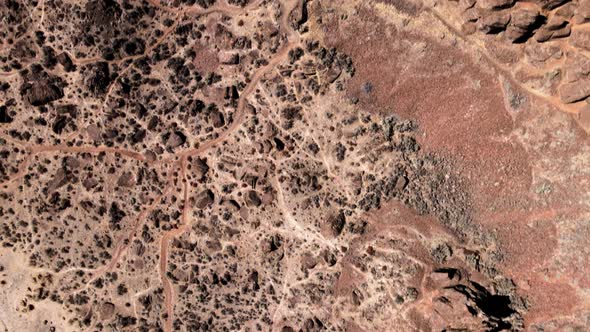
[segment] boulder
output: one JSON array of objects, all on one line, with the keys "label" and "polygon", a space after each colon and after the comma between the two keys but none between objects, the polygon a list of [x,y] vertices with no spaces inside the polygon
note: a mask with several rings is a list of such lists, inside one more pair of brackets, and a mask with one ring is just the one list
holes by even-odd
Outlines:
[{"label": "boulder", "polygon": [[36,81],[25,84],[22,91],[23,96],[28,103],[34,106],[40,106],[45,105],[53,101],[63,98],[64,94],[61,88],[47,80],[39,80],[41,81]]},{"label": "boulder", "polygon": [[57,60],[59,64],[63,67],[63,69],[67,72],[75,71],[76,67],[71,59],[67,53],[63,52],[57,56]]},{"label": "boulder", "polygon": [[344,228],[345,224],[345,216],[343,212],[339,212],[338,214],[335,214],[328,217],[327,222],[330,232],[333,237],[335,237],[339,236]]},{"label": "boulder", "polygon": [[261,205],[262,203],[262,201],[255,190],[251,190],[249,191],[248,191],[245,197],[246,204],[251,207],[257,207]]},{"label": "boulder", "polygon": [[538,21],[541,17],[539,11],[535,10],[523,9],[519,9],[514,11],[513,11],[510,23],[510,25],[526,30],[531,29]]},{"label": "boulder", "polygon": [[168,134],[166,140],[166,145],[170,148],[175,148],[179,146],[180,146],[186,142],[186,136],[180,131],[175,131]]},{"label": "boulder", "polygon": [[215,128],[219,128],[224,126],[225,124],[224,114],[221,112],[217,110],[215,110],[211,112],[210,117],[212,123]]},{"label": "boulder", "polygon": [[510,13],[506,12],[490,12],[489,14],[483,15],[479,22],[479,29],[487,34],[496,34],[506,29],[507,26],[510,21],[511,17]]},{"label": "boulder", "polygon": [[215,198],[214,194],[211,190],[207,189],[199,193],[196,198],[196,207],[200,209],[202,209],[211,206],[214,202],[214,198]]},{"label": "boulder", "polygon": [[544,27],[536,32],[534,37],[536,41],[540,42],[540,43],[559,38],[563,38],[569,36],[571,33],[571,26],[569,25],[564,26],[564,27],[557,30],[550,30]]},{"label": "boulder", "polygon": [[514,5],[515,1],[516,0],[481,0],[477,2],[478,7],[485,9],[493,10],[496,9],[508,8]]},{"label": "boulder", "polygon": [[10,116],[8,108],[4,105],[2,106],[0,106],[0,123],[11,123],[13,120],[14,119]]},{"label": "boulder", "polygon": [[195,175],[198,180],[201,180],[205,178],[209,170],[209,167],[207,163],[207,160],[199,157],[196,157],[193,163],[194,167],[194,171]]},{"label": "boulder", "polygon": [[127,171],[122,173],[117,182],[118,187],[119,186],[126,187],[132,187],[136,182],[135,176],[131,172]]},{"label": "boulder", "polygon": [[114,0],[93,0],[86,3],[85,8],[85,13],[86,23],[90,26],[105,26],[110,25],[117,21],[120,17],[122,13],[120,5]]},{"label": "boulder", "polygon": [[545,29],[552,31],[558,30],[566,26],[568,22],[566,18],[562,16],[556,15],[552,15],[548,20],[544,26]]},{"label": "boulder", "polygon": [[99,62],[92,65],[88,71],[86,76],[84,82],[87,88],[96,95],[105,94],[111,82],[110,72],[108,64],[105,62]]},{"label": "boulder", "polygon": [[113,303],[109,302],[104,302],[99,306],[98,311],[98,312],[100,319],[105,320],[109,319],[114,315],[115,311],[115,306]]}]

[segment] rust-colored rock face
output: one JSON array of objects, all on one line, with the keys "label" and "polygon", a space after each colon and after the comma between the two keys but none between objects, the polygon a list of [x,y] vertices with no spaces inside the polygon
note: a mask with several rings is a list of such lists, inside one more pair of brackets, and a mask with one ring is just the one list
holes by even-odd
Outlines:
[{"label": "rust-colored rock face", "polygon": [[584,331],[589,327],[590,296],[590,1],[440,0],[219,0],[141,1],[93,0],[80,2],[0,0],[0,218],[0,331]]}]

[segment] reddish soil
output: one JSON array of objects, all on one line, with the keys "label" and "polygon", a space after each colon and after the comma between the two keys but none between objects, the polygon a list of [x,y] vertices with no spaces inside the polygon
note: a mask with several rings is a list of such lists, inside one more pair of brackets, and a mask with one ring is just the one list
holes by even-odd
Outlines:
[{"label": "reddish soil", "polygon": [[[574,122],[573,117],[561,113],[546,102],[512,87],[508,93],[525,95],[526,102],[515,110],[507,106],[500,76],[489,63],[474,60],[474,54],[446,42],[442,42],[415,31],[401,30],[379,18],[377,13],[366,7],[360,7],[354,22],[330,21],[325,27],[326,39],[330,45],[345,50],[354,60],[356,71],[355,76],[346,87],[349,98],[358,98],[359,107],[378,113],[416,120],[422,133],[419,137],[419,142],[425,151],[448,156],[470,194],[475,212],[475,221],[481,226],[496,234],[505,257],[502,263],[504,271],[525,289],[533,306],[525,317],[526,325],[567,315],[579,304],[575,289],[570,285],[576,270],[588,271],[588,267],[576,266],[563,267],[564,277],[548,279],[561,235],[557,229],[559,221],[580,219],[581,205],[565,203],[586,192],[580,183],[588,180],[586,175],[565,175],[554,182],[551,197],[539,199],[535,192],[533,174],[540,163],[545,165],[572,158],[587,147],[587,134]],[[542,143],[532,140],[526,141],[527,136],[545,137],[546,146],[557,137],[546,127],[531,127],[531,123],[539,122],[544,116],[572,133],[578,140],[571,140],[556,148],[541,150]],[[403,2],[395,2],[393,6],[403,13],[408,12]],[[540,161],[546,158],[554,158],[550,162]],[[416,59],[416,48],[420,55]]]}]

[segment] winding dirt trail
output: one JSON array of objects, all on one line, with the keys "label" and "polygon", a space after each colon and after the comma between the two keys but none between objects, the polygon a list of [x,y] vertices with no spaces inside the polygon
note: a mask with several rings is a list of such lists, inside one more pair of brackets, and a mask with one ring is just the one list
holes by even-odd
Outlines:
[{"label": "winding dirt trail", "polygon": [[[288,22],[290,13],[300,4],[301,0],[287,0],[279,22],[279,30],[286,32],[287,44],[282,47],[267,64],[256,71],[247,87],[240,94],[234,122],[223,132],[217,138],[207,141],[197,148],[188,149],[172,154],[168,157],[153,163],[169,163],[180,158],[197,155],[222,142],[243,123],[245,116],[245,109],[247,105],[247,99],[255,90],[257,85],[265,75],[286,59],[289,51],[301,44],[299,37]],[[31,155],[42,153],[54,152],[77,153],[117,153],[123,156],[145,162],[147,158],[142,154],[132,150],[100,146],[70,146],[66,144],[54,145],[37,145],[21,144],[24,148],[30,151]],[[213,13],[220,13],[228,15],[239,15],[255,8],[264,1],[260,0],[250,4],[243,8],[222,4],[207,9],[197,8],[184,9],[188,13],[195,15],[205,15]],[[147,54],[158,46],[179,22],[182,15],[179,15],[175,25],[166,31],[164,35],[142,55],[127,57],[112,61],[117,63],[138,58]],[[149,2],[165,10],[180,13],[182,9],[170,9],[153,0]],[[92,58],[76,60],[76,64],[88,63],[100,60]],[[108,88],[106,100],[114,84]],[[17,179],[10,179],[6,182],[11,182]]]},{"label": "winding dirt trail", "polygon": [[[164,332],[173,331],[175,295],[171,283],[166,274],[169,252],[169,245],[171,240],[190,230],[191,224],[189,217],[189,206],[188,181],[186,177],[187,167],[187,158],[204,152],[218,144],[224,141],[242,125],[246,117],[247,98],[255,91],[258,84],[266,74],[272,70],[279,64],[286,60],[290,51],[301,44],[299,37],[289,24],[289,17],[293,10],[300,4],[301,0],[289,0],[282,4],[281,17],[279,23],[279,29],[286,32],[286,37],[287,43],[269,60],[268,64],[255,72],[250,82],[240,95],[236,112],[235,121],[218,137],[203,144],[200,147],[183,151],[172,157],[181,157],[181,175],[183,183],[183,187],[184,205],[181,220],[181,226],[164,234],[161,241],[159,272],[164,290],[166,314],[166,320],[164,323]],[[169,159],[163,162],[169,162]]]},{"label": "winding dirt trail", "polygon": [[[247,115],[246,109],[249,98],[265,75],[275,69],[277,65],[287,60],[290,51],[301,46],[301,39],[296,31],[290,26],[289,19],[292,12],[301,4],[301,0],[286,0],[281,3],[281,12],[278,24],[280,30],[284,35],[284,44],[276,54],[270,59],[267,64],[254,72],[249,83],[240,94],[234,120],[231,125],[216,138],[206,142],[197,148],[188,149],[173,154],[159,161],[151,162],[142,154],[132,150],[101,146],[70,146],[66,144],[52,145],[38,145],[20,144],[30,154],[19,164],[19,171],[1,184],[4,189],[26,175],[27,170],[34,155],[53,152],[76,153],[112,153],[150,164],[165,164],[180,163],[180,173],[176,179],[182,181],[184,203],[180,226],[163,234],[160,245],[159,272],[164,291],[166,316],[163,324],[164,332],[173,331],[175,296],[172,285],[166,274],[168,262],[170,241],[191,229],[189,198],[189,185],[187,177],[188,167],[188,157],[198,155],[223,142],[241,126],[246,119]],[[218,13],[231,16],[240,15],[257,8],[262,4],[264,0],[255,1],[242,8],[223,3],[206,9],[192,7],[175,9],[164,6],[158,0],[148,0],[151,4],[163,10],[177,14],[175,24],[154,44],[147,49],[145,53],[139,56],[127,57],[111,61],[117,63],[135,59],[148,53],[156,48],[173,30],[185,15],[203,15]],[[111,259],[108,264],[95,270],[94,279],[115,267],[125,254],[132,239],[148,214],[164,197],[170,193],[174,179],[169,177],[164,191],[156,200],[137,216],[129,233],[118,241]],[[102,60],[94,58],[74,59],[74,63],[80,65]],[[112,82],[105,97],[104,106],[115,84]],[[73,291],[79,292],[82,288]]]},{"label": "winding dirt trail", "polygon": [[166,316],[166,320],[164,323],[164,331],[172,331],[174,314],[174,294],[170,280],[167,278],[166,273],[168,261],[168,250],[170,241],[175,237],[180,235],[189,229],[190,229],[189,210],[188,180],[186,176],[187,168],[187,158],[183,157],[181,160],[181,170],[180,174],[183,184],[183,209],[181,219],[181,225],[179,228],[171,230],[165,233],[161,239],[160,252],[159,272],[164,291]]},{"label": "winding dirt trail", "polygon": [[301,0],[291,0],[285,2],[285,7],[281,15],[279,29],[286,32],[287,44],[282,47],[269,62],[254,73],[250,82],[240,94],[234,122],[222,133],[217,138],[207,141],[197,148],[185,150],[166,159],[161,162],[169,162],[171,158],[178,157],[195,156],[204,152],[216,145],[226,140],[228,136],[236,131],[239,126],[243,124],[246,114],[247,99],[255,90],[257,85],[265,75],[276,67],[280,63],[286,60],[289,51],[301,45],[301,41],[298,35],[292,28],[288,22],[290,13],[300,4]]}]

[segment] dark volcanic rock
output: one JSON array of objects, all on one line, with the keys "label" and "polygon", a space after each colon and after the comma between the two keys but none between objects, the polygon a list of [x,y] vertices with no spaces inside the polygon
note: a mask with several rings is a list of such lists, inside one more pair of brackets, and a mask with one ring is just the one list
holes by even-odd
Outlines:
[{"label": "dark volcanic rock", "polygon": [[260,206],[262,202],[256,191],[250,190],[247,194],[245,198],[246,199],[246,203],[248,206],[252,206],[256,207]]},{"label": "dark volcanic rock", "polygon": [[25,84],[21,90],[22,95],[27,101],[29,103],[34,106],[39,106],[44,105],[50,102],[60,99],[64,96],[62,89],[56,85],[46,80],[39,80],[41,81],[36,81]]},{"label": "dark volcanic rock", "polygon": [[215,110],[211,112],[211,119],[212,123],[215,128],[219,128],[225,125],[225,121],[223,113],[217,110]]},{"label": "dark volcanic rock", "polygon": [[120,222],[121,222],[123,218],[125,218],[127,214],[121,209],[117,203],[113,202],[110,207],[109,211],[110,221],[110,225],[112,229],[121,229]]},{"label": "dark volcanic rock", "polygon": [[488,331],[500,331],[511,330],[513,326],[511,320],[511,316],[517,312],[512,307],[510,296],[492,294],[484,287],[476,282],[470,281],[471,286],[461,285],[457,285],[449,287],[448,288],[463,294],[472,305],[467,305],[473,315],[479,314],[486,318],[485,324],[488,326]]},{"label": "dark volcanic rock", "polygon": [[145,43],[142,39],[138,38],[133,38],[133,39],[126,42],[123,48],[125,52],[125,54],[129,56],[133,56],[141,54],[145,52]]},{"label": "dark volcanic rock", "polygon": [[8,108],[5,106],[0,106],[0,123],[9,123],[13,121],[13,118],[10,116]]},{"label": "dark volcanic rock", "polygon": [[97,95],[106,93],[111,81],[109,66],[106,62],[99,62],[92,65],[84,80],[85,84],[90,91]]},{"label": "dark volcanic rock", "polygon": [[204,8],[207,8],[215,4],[216,0],[196,0],[196,3],[200,6]]},{"label": "dark volcanic rock", "polygon": [[337,214],[329,216],[327,221],[328,225],[330,228],[331,234],[335,237],[339,236],[344,228],[345,224],[345,216],[343,212],[342,211]]},{"label": "dark volcanic rock", "polygon": [[477,2],[477,3],[479,7],[486,9],[494,10],[511,7],[515,2],[515,0],[481,0]]},{"label": "dark volcanic rock", "polygon": [[199,158],[197,157],[193,163],[194,167],[194,171],[198,180],[201,180],[205,178],[209,170],[209,166],[207,164],[207,160],[205,159]]},{"label": "dark volcanic rock", "polygon": [[68,124],[71,120],[69,116],[63,115],[59,115],[54,121],[52,128],[53,132],[57,134],[62,134],[63,130]]},{"label": "dark volcanic rock", "polygon": [[203,191],[197,195],[196,200],[196,207],[200,209],[202,209],[212,205],[214,202],[214,193],[210,190],[205,190]]},{"label": "dark volcanic rock", "polygon": [[245,7],[249,2],[249,0],[228,0],[228,4],[229,2],[230,4],[242,7]]},{"label": "dark volcanic rock", "polygon": [[76,67],[67,53],[63,52],[57,56],[57,62],[61,65],[62,65],[65,71],[68,72],[75,71]]},{"label": "dark volcanic rock", "polygon": [[175,148],[179,146],[180,146],[186,142],[186,135],[179,131],[175,131],[173,132],[168,134],[166,138],[166,145],[171,148]]},{"label": "dark volcanic rock", "polygon": [[120,17],[122,13],[121,7],[116,1],[112,0],[93,0],[86,3],[85,9],[85,13],[86,19],[88,24],[92,26],[102,26],[109,25],[117,21]]}]

